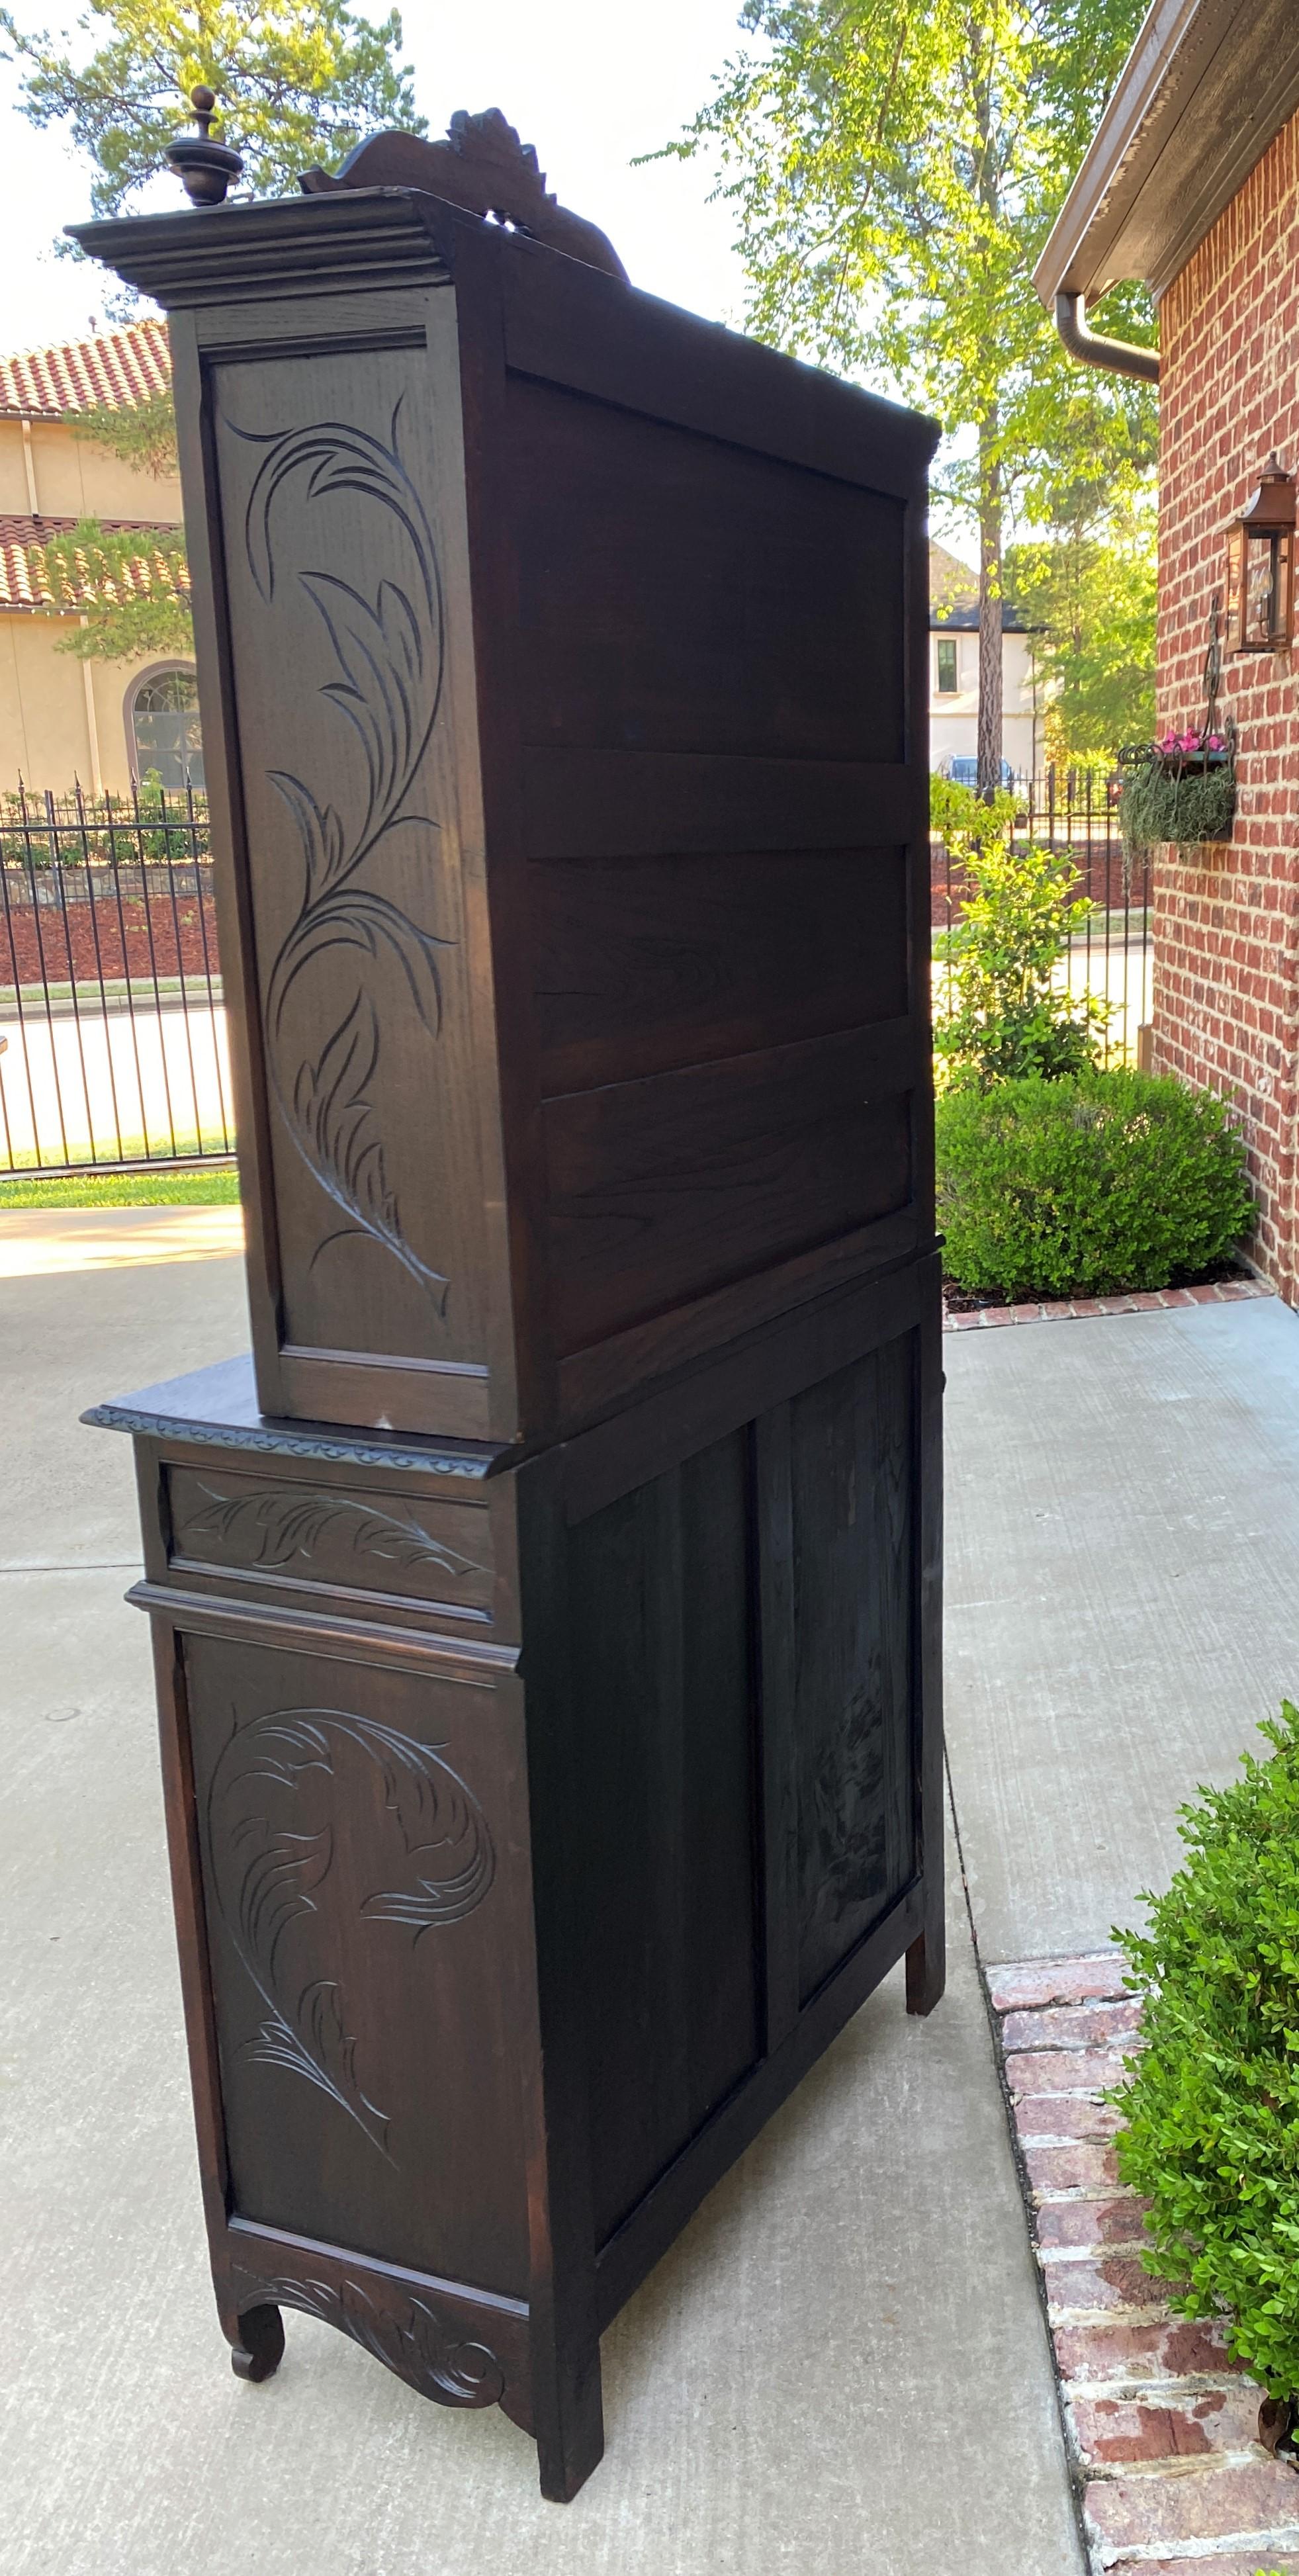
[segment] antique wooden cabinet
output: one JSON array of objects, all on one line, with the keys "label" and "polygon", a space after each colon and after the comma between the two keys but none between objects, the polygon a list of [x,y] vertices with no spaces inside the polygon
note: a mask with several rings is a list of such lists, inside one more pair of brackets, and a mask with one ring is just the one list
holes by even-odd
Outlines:
[{"label": "antique wooden cabinet", "polygon": [[274,1414],[505,1441],[551,1437],[601,1415],[790,1305],[930,1245],[925,478],[933,425],[632,290],[618,279],[417,193],[373,189],[79,229],[79,239],[170,310],[209,791],[221,853],[220,950],[232,1017],[258,1393]]},{"label": "antique wooden cabinet", "polygon": [[924,494],[932,426],[637,294],[621,279],[412,188],[326,189],[299,201],[83,228],[82,241],[170,308],[248,1238],[255,1356],[100,1408],[90,1418],[134,1433],[156,1654],[174,1884],[214,2283],[238,2371],[259,2379],[279,2362],[285,2304],[326,2319],[444,2405],[499,2405],[538,2439],[543,2493],[570,2497],[600,2454],[599,2334],[708,2188],[903,1952],[912,2010],[942,1991],[938,1265],[933,1232],[928,1017]]}]

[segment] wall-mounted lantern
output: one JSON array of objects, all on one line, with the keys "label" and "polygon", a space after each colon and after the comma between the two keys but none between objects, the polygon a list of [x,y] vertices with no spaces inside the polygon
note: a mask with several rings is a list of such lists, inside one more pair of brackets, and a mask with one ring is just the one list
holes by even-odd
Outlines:
[{"label": "wall-mounted lantern", "polygon": [[1274,452],[1240,516],[1230,523],[1227,533],[1227,651],[1269,652],[1290,646],[1293,630],[1293,567],[1296,521],[1295,475],[1287,472]]}]

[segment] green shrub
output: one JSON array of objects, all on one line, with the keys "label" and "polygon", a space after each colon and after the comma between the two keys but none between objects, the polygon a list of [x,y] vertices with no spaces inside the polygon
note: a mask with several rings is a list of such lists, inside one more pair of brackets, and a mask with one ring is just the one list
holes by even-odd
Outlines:
[{"label": "green shrub", "polygon": [[1037,1073],[1053,1079],[1076,1072],[1097,1059],[1110,1013],[1109,1004],[1090,994],[1072,994],[1055,979],[1073,932],[1085,923],[1091,906],[1074,895],[1078,875],[1072,855],[1013,845],[1008,820],[998,825],[995,816],[980,839],[974,827],[946,836],[971,888],[956,925],[935,945],[944,969],[936,997],[934,1045],[939,1068],[949,1087],[978,1087]]},{"label": "green shrub", "polygon": [[947,1271],[965,1291],[999,1291],[1009,1303],[1017,1297],[1094,1295],[1163,1287],[1179,1275],[1194,1274],[1229,1251],[1250,1224],[1251,1203],[1244,1173],[1244,1148],[1226,1104],[1210,1093],[1187,1091],[1175,1080],[1124,1069],[1050,1081],[1039,1076],[999,1085],[987,1093],[958,1088],[937,1103],[938,1223],[946,1238]]},{"label": "green shrub", "polygon": [[1017,810],[1017,799],[1012,792],[999,788],[989,796],[980,796],[976,790],[933,771],[930,777],[930,823],[932,833],[944,843],[962,865],[972,849],[980,849],[990,843],[1003,843],[1012,831]]},{"label": "green shrub", "polygon": [[1121,2176],[1151,2201],[1147,2225],[1153,2249],[1148,2265],[1174,2284],[1179,2313],[1202,2319],[1228,2314],[1232,2349],[1277,2400],[1299,2395],[1299,1711],[1287,1701],[1279,1722],[1262,1728],[1275,1749],[1269,1759],[1244,1758],[1243,1777],[1183,1808],[1179,1831],[1190,1855],[1162,1899],[1146,1897],[1149,1931],[1118,1934],[1143,2001],[1146,2046],[1114,2097],[1126,2122],[1116,2145]]}]

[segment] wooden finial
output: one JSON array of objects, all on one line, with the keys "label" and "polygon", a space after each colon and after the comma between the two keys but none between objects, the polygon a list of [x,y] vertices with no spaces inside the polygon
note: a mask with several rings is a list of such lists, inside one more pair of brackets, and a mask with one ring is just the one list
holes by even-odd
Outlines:
[{"label": "wooden finial", "polygon": [[201,82],[192,88],[189,99],[195,111],[196,134],[179,136],[166,148],[166,163],[180,178],[190,200],[195,206],[214,206],[224,202],[230,183],[243,173],[242,157],[232,148],[210,138],[210,125],[217,106],[216,93]]}]

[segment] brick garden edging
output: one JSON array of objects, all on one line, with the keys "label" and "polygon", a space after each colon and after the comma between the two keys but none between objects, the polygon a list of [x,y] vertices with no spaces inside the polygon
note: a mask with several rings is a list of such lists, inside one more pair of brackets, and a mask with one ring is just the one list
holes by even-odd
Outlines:
[{"label": "brick garden edging", "polygon": [[1174,2317],[1140,2261],[1144,2204],[1119,2182],[1112,2142],[1119,2116],[1098,2097],[1121,2077],[1123,2055],[1139,2045],[1139,2003],[1123,1992],[1120,1956],[1110,1951],[1090,1957],[1007,1965],[987,1971],[988,1992],[1014,2126],[1036,2256],[1041,2271],[1065,2427],[1093,2576],[1139,2569],[1142,2576],[1255,2576],[1260,2568],[1299,2576],[1299,2469],[1268,2454],[1256,2439],[1260,2389],[1227,2352],[1221,2328]]},{"label": "brick garden edging", "polygon": [[1203,1304],[1226,1303],[1275,1295],[1276,1291],[1269,1282],[1255,1279],[1233,1279],[1216,1284],[1089,1299],[1018,1303],[1012,1306],[991,1306],[956,1315],[944,1308],[943,1330],[952,1332],[1046,1320],[1060,1320],[1145,1312]]}]

